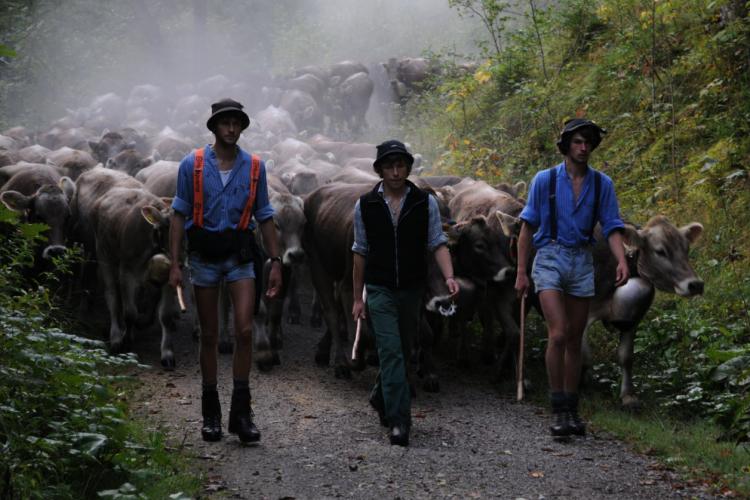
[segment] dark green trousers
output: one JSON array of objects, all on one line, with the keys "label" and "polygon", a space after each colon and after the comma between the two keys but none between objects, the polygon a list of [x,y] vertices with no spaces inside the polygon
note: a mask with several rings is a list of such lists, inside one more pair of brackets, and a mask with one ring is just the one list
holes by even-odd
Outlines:
[{"label": "dark green trousers", "polygon": [[367,284],[367,303],[370,321],[376,341],[380,367],[375,384],[371,394],[371,399],[380,399],[384,404],[386,418],[390,426],[400,425],[411,426],[411,400],[406,365],[410,351],[410,341],[418,332],[419,318],[423,288],[402,290]]}]

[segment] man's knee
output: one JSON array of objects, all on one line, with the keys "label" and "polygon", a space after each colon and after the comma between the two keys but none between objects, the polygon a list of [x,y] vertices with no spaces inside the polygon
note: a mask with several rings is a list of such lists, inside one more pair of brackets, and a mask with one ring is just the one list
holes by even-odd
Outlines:
[{"label": "man's knee", "polygon": [[252,327],[246,327],[238,329],[235,333],[235,339],[236,345],[240,348],[250,347],[252,340]]}]

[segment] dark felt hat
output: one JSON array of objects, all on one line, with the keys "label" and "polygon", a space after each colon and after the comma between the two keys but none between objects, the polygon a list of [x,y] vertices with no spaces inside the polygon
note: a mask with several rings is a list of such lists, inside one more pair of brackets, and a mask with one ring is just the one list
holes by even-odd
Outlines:
[{"label": "dark felt hat", "polygon": [[250,120],[247,114],[243,110],[243,105],[240,103],[230,98],[224,98],[211,105],[212,113],[206,124],[208,129],[213,132],[215,128],[215,123],[219,116],[224,113],[229,113],[231,112],[239,114],[242,121],[242,130],[246,129],[250,124]]},{"label": "dark felt hat", "polygon": [[414,161],[414,158],[402,142],[395,140],[388,140],[376,146],[377,150],[376,159],[373,164],[373,167],[377,168],[384,158],[391,155],[398,154],[403,155],[407,160],[410,168]]},{"label": "dark felt hat", "polygon": [[595,135],[592,139],[592,152],[601,143],[602,135],[607,133],[606,129],[602,128],[592,120],[580,118],[566,120],[556,143],[559,149],[562,154],[567,154],[569,143],[568,139],[575,132],[585,128],[590,128],[595,131]]}]

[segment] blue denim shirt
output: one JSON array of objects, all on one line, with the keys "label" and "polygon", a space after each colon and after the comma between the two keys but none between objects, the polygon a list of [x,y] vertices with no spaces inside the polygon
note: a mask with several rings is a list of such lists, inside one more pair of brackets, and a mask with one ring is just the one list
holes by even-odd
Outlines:
[{"label": "blue denim shirt", "polygon": [[[235,229],[240,219],[249,195],[251,160],[250,155],[240,148],[225,187],[222,182],[218,167],[218,162],[213,148],[206,146],[204,156],[203,182],[204,196],[204,226],[206,230],[217,231]],[[192,217],[193,209],[193,167],[195,159],[195,152],[191,152],[181,162],[179,167],[176,193],[172,203],[172,209],[186,216],[185,230],[193,225]],[[266,178],[265,163],[261,161],[259,178],[253,210],[254,219],[258,222],[263,222],[273,216],[274,212],[269,200]],[[251,219],[250,230],[256,226]]]},{"label": "blue denim shirt", "polygon": [[[588,232],[592,225],[594,202],[594,170],[589,166],[577,203],[575,199],[572,186],[563,162],[554,168],[557,176],[556,187],[556,208],[558,223],[558,233],[557,242],[567,247],[579,247],[586,246],[594,242],[593,237],[589,237]],[[532,181],[526,205],[519,217],[538,230],[533,234],[533,246],[538,249],[548,245],[551,241],[549,194],[549,168],[537,173]],[[601,173],[601,185],[599,210],[596,216],[602,227],[603,234],[607,239],[613,230],[625,227],[621,219],[613,182],[607,175]]]},{"label": "blue denim shirt", "polygon": [[[428,232],[427,245],[429,250],[433,251],[441,245],[446,244],[448,240],[442,229],[442,225],[437,201],[430,193],[428,196]],[[364,223],[362,219],[360,204],[360,199],[355,203],[354,226],[354,242],[352,248],[353,252],[363,255],[367,255],[369,248]],[[406,199],[406,194],[401,200],[399,209],[399,213]],[[381,181],[378,192],[383,197],[383,186]],[[411,188],[407,188],[407,195]]]}]

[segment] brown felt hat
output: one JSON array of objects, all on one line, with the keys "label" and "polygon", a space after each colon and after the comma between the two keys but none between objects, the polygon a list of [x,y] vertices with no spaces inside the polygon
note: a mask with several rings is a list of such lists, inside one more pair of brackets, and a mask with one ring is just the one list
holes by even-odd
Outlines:
[{"label": "brown felt hat", "polygon": [[206,123],[207,127],[210,131],[214,132],[215,128],[215,123],[221,114],[228,113],[238,113],[242,121],[242,130],[246,129],[249,126],[250,122],[249,116],[243,111],[243,105],[240,103],[230,98],[224,98],[211,105],[212,113]]}]

